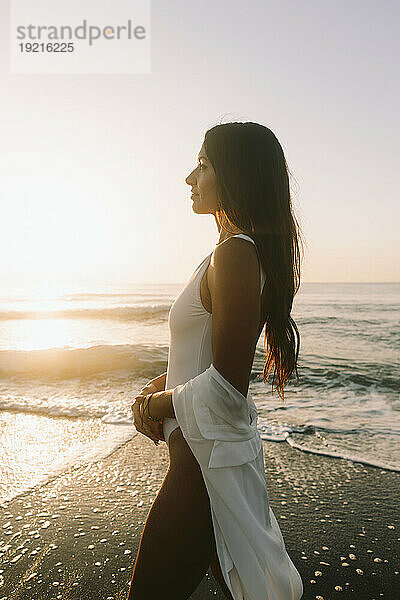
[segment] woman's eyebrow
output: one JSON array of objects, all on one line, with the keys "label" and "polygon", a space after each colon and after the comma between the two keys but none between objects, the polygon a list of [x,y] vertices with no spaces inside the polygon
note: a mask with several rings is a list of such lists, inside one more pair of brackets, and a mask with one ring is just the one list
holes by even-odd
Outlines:
[{"label": "woman's eyebrow", "polygon": [[203,155],[199,155],[198,158],[198,160],[203,159],[203,160],[207,160],[207,157]]}]

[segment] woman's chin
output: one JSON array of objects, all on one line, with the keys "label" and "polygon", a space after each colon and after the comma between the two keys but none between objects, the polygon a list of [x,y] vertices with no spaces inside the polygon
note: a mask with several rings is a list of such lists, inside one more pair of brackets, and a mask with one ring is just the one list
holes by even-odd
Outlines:
[{"label": "woman's chin", "polygon": [[195,198],[192,197],[192,210],[197,213],[197,212],[201,212],[199,203],[197,199],[197,198],[193,197]]},{"label": "woman's chin", "polygon": [[204,207],[201,203],[198,198],[192,198],[192,210],[197,214],[208,214],[211,212],[208,207]]}]

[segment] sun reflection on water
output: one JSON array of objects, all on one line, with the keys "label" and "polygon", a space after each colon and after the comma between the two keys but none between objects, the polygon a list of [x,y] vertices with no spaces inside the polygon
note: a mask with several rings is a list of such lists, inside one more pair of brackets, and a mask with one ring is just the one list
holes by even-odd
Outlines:
[{"label": "sun reflection on water", "polygon": [[113,428],[96,419],[85,419],[45,418],[41,415],[29,414],[21,414],[8,411],[0,415],[0,425],[2,460],[0,464],[0,480],[2,484],[0,490],[0,502],[12,497],[21,492],[39,483],[47,481],[49,476],[55,475],[76,462],[77,457],[84,458],[93,451],[90,447],[90,442],[102,447],[102,439],[108,439]]},{"label": "sun reflection on water", "polygon": [[73,341],[76,336],[76,325],[71,320],[65,319],[60,319],[50,318],[48,319],[31,319],[16,321],[12,322],[13,336],[13,344],[15,349],[24,351],[31,350],[43,350],[53,348],[58,348],[72,345]]}]

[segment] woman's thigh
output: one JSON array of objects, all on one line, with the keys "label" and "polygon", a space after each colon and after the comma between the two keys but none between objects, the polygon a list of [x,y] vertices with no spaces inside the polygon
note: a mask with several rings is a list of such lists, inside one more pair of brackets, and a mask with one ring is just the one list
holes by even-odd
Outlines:
[{"label": "woman's thigh", "polygon": [[182,600],[189,597],[197,587],[208,569],[215,551],[215,543],[209,499],[200,467],[183,437],[179,427],[169,436],[170,465],[161,487],[148,515],[142,535],[132,579],[129,600],[148,600],[160,597],[166,599]]}]

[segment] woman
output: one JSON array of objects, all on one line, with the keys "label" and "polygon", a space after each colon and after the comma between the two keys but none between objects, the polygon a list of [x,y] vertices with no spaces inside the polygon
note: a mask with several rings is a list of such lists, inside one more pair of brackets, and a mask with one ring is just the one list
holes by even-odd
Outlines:
[{"label": "woman", "polygon": [[232,600],[297,600],[303,595],[301,578],[287,554],[279,527],[269,505],[265,479],[262,443],[257,428],[257,411],[248,389],[256,345],[264,324],[267,346],[264,382],[273,371],[273,383],[282,397],[285,384],[296,369],[300,335],[290,315],[294,293],[298,290],[300,271],[299,234],[291,204],[287,166],[281,146],[271,130],[256,122],[218,124],[207,132],[195,168],[185,180],[191,189],[194,213],[214,215],[220,236],[215,248],[198,267],[172,306],[169,315],[170,342],[167,372],[145,385],[132,407],[135,427],[157,444],[163,439],[167,442],[170,455],[169,469],[149,513],[142,536],[129,593],[129,600],[172,599],[189,599],[210,566],[226,597]]}]

